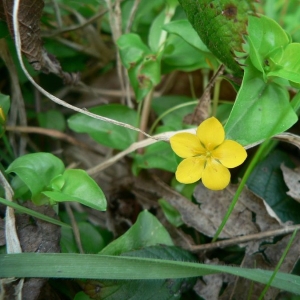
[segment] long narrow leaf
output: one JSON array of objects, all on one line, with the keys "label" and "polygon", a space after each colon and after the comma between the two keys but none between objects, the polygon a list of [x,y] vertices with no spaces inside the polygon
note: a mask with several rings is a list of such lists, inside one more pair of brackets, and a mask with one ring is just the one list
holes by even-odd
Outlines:
[{"label": "long narrow leaf", "polygon": [[7,199],[0,198],[0,203],[5,204],[3,205],[9,206],[13,208],[22,213],[24,213],[40,219],[50,223],[64,227],[71,228],[71,226],[58,220],[52,218],[22,206],[17,204],[17,203],[6,200]]},{"label": "long narrow leaf", "polygon": [[[109,279],[124,279],[129,280],[177,278],[193,277],[207,275],[217,273],[226,273],[246,278],[266,285],[274,272],[257,269],[248,269],[236,267],[225,266],[207,265],[195,263],[171,261],[166,260],[100,255],[64,254],[48,254],[22,253],[20,254],[6,254],[0,255],[0,277],[39,277],[72,278]],[[284,290],[300,295],[300,277],[295,275],[282,273],[278,273],[272,282],[272,286]]]}]

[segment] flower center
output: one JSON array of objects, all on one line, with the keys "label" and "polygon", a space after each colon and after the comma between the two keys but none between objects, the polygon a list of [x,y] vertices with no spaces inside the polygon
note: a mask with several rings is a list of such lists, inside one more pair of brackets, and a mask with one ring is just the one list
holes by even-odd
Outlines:
[{"label": "flower center", "polygon": [[207,159],[211,158],[212,154],[211,151],[206,151],[205,155]]}]

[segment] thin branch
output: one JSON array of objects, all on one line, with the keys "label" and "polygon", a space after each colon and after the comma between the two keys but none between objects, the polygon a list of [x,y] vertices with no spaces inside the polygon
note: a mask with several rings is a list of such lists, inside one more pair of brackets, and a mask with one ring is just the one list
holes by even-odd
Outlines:
[{"label": "thin branch", "polygon": [[[42,37],[51,37],[68,32],[78,30],[83,28],[91,24],[98,19],[105,15],[108,11],[108,9],[105,9],[96,14],[85,22],[81,24],[71,26],[56,30],[53,31],[48,33],[44,32],[42,35]],[[121,3],[125,1],[126,0],[121,0]]]},{"label": "thin branch", "polygon": [[83,254],[84,254],[84,251],[82,246],[80,234],[78,225],[75,218],[72,210],[71,207],[70,203],[66,202],[64,204],[68,215],[70,219],[73,232],[74,237],[76,242],[76,244],[78,248],[80,253]]},{"label": "thin branch", "polygon": [[20,0],[15,0],[14,4],[13,13],[13,26],[15,34],[15,39],[16,49],[18,57],[21,67],[29,81],[44,95],[54,102],[70,109],[99,120],[107,122],[139,132],[142,132],[146,137],[153,138],[145,132],[143,132],[138,128],[126,123],[121,122],[94,114],[84,109],[81,109],[70,104],[54,96],[45,90],[39,85],[37,84],[25,68],[21,52],[21,43],[19,27],[18,16],[19,6]]},{"label": "thin branch", "polygon": [[136,13],[139,5],[141,1],[142,0],[135,0],[135,1],[132,7],[128,20],[125,31],[125,33],[129,33],[131,29]]},{"label": "thin branch", "polygon": [[[64,133],[54,129],[43,128],[39,127],[33,127],[25,126],[27,127],[19,126],[7,126],[6,129],[8,131],[14,132],[29,133],[33,133],[40,134],[48,136],[59,139],[64,140],[76,146],[95,152],[99,154],[99,152],[95,149],[84,143],[76,139],[75,138]],[[104,153],[100,153],[102,156],[103,154]]]},{"label": "thin branch", "polygon": [[[10,52],[6,43],[5,39],[0,39],[0,55],[3,60],[4,61],[9,73],[11,81],[11,94],[12,92],[11,101],[11,109],[10,113],[9,122],[11,125],[15,125],[18,123],[23,126],[27,126],[27,118],[25,108],[24,101],[19,82],[17,71]],[[18,148],[16,143],[15,136],[10,136],[10,141],[13,146],[14,151],[17,157],[18,156],[25,154],[26,144],[26,139],[21,138],[19,144]]]},{"label": "thin branch", "polygon": [[218,248],[222,248],[238,244],[245,243],[250,241],[259,240],[265,239],[269,237],[273,237],[288,234],[292,232],[297,229],[300,229],[300,225],[296,225],[292,226],[289,226],[279,229],[262,232],[234,238],[220,241],[208,244],[193,246],[189,247],[190,251],[194,252],[198,252],[206,250],[212,250]]},{"label": "thin branch", "polygon": [[[8,254],[18,253],[22,253],[22,250],[19,239],[17,234],[15,218],[14,209],[8,206],[7,206],[6,210],[5,221],[5,230],[6,246],[6,250]],[[5,198],[9,201],[13,202],[13,191],[10,185],[0,170],[0,183],[4,189],[5,194]],[[22,291],[24,280],[25,279],[21,279],[17,285],[15,289],[16,293],[16,299],[21,300],[22,298]]]}]

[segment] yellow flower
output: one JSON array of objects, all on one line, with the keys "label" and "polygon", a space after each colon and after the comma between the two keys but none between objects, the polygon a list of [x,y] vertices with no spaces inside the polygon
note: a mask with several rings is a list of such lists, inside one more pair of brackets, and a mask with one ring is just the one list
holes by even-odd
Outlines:
[{"label": "yellow flower", "polygon": [[176,134],[170,138],[171,147],[178,156],[185,159],[178,165],[176,173],[176,178],[179,182],[187,184],[195,182],[202,178],[203,185],[212,190],[220,190],[225,188],[230,182],[230,173],[228,168],[233,168],[239,166],[245,161],[247,154],[244,148],[238,143],[232,140],[225,140],[225,132],[221,123],[216,118],[212,117],[201,123],[197,129],[196,134],[186,133],[180,133]]}]

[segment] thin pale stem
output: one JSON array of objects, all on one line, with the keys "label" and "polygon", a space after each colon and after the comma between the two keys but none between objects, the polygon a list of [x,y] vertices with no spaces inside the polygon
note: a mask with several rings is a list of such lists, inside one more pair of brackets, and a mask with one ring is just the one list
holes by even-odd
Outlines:
[{"label": "thin pale stem", "polygon": [[[151,108],[151,104],[153,95],[153,88],[147,95],[144,100],[143,103],[141,118],[140,123],[140,130],[146,132],[148,122]],[[143,135],[139,134],[138,139],[139,141],[143,139]]]},{"label": "thin pale stem", "polygon": [[217,77],[214,88],[214,93],[212,105],[212,116],[216,117],[220,94],[220,89],[222,78],[219,77],[218,79]]},{"label": "thin pale stem", "polygon": [[224,228],[238,200],[241,193],[244,188],[249,177],[265,150],[270,144],[270,140],[268,140],[261,144],[250,163],[242,179],[236,192],[228,209],[222,221],[222,222],[213,238],[212,242],[215,242]]},{"label": "thin pale stem", "polygon": [[73,229],[73,233],[76,243],[76,244],[78,248],[80,253],[83,254],[84,252],[81,241],[80,233],[79,230],[78,225],[74,216],[73,212],[71,208],[70,203],[66,202],[64,204],[68,215],[70,219],[72,228]]},{"label": "thin pale stem", "polygon": [[272,282],[276,276],[277,272],[278,274],[279,269],[281,266],[289,251],[296,236],[298,229],[296,229],[293,233],[290,239],[288,244],[283,253],[269,281],[262,292],[259,298],[259,300],[263,300],[266,293],[270,287],[272,283]]}]

